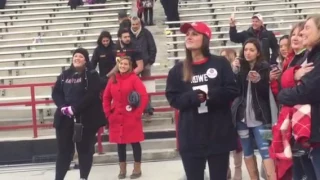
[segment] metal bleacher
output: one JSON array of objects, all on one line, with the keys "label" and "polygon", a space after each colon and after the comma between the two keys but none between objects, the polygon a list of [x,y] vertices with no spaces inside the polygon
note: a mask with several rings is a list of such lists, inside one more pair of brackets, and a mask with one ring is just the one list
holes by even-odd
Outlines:
[{"label": "metal bleacher", "polygon": [[[238,32],[249,28],[251,24],[251,18],[254,13],[259,13],[263,15],[264,23],[268,30],[273,31],[278,38],[283,35],[288,33],[293,24],[304,20],[308,16],[317,13],[320,6],[320,0],[231,0],[205,1],[189,1],[180,4],[180,23],[199,21],[207,22],[212,29],[213,40],[211,38],[210,49],[217,54],[221,49],[229,47],[239,50],[241,44],[232,43],[229,39],[229,25],[230,15],[234,12],[237,23],[237,28]],[[184,59],[184,35],[179,32],[179,28],[166,28],[172,32],[167,35],[168,55],[168,60],[180,60]],[[176,22],[165,22],[167,24],[178,23]]]},{"label": "metal bleacher", "polygon": [[[0,84],[5,85],[29,83],[54,82],[58,74],[66,67],[70,65],[72,52],[77,46],[85,47],[91,54],[96,45],[96,39],[103,29],[110,31],[115,41],[118,26],[117,17],[117,12],[122,9],[131,10],[132,0],[110,0],[105,4],[88,5],[80,6],[75,10],[70,10],[66,0],[8,0],[6,9],[0,10]],[[320,6],[320,0],[204,0],[185,0],[181,2],[179,10],[181,19],[180,23],[186,22],[201,21],[207,22],[212,29],[213,38],[210,45],[213,52],[217,53],[223,48],[228,47],[238,49],[242,46],[229,41],[229,19],[231,12],[235,13],[238,31],[244,30],[249,27],[253,13],[258,12],[264,16],[264,22],[268,29],[274,31],[277,37],[287,33],[294,23],[301,21],[311,14],[316,13]],[[184,58],[184,35],[179,32],[177,28],[166,28],[173,33],[167,35],[168,55],[168,60],[180,60]],[[31,116],[30,107],[22,106],[15,107],[0,107],[0,112],[11,111],[16,113],[0,113],[1,124],[18,121],[24,122],[29,121]],[[0,102],[11,102],[30,99],[30,91],[23,89],[0,89]],[[41,120],[52,119],[52,112],[55,107],[51,104],[37,105],[37,115]],[[36,99],[50,99],[51,87],[41,87],[36,89]],[[153,106],[167,106],[164,96],[160,96],[153,102]],[[155,85],[163,90],[164,83]],[[167,116],[160,115],[167,118],[171,117],[169,112]],[[177,22],[165,22],[168,24]]]},{"label": "metal bleacher", "polygon": [[[66,0],[8,0],[5,10],[0,10],[1,17],[0,22],[0,85],[9,85],[54,82],[61,71],[70,65],[73,51],[78,47],[83,47],[89,50],[91,57],[99,35],[102,30],[107,30],[111,33],[113,40],[117,40],[116,33],[118,29],[118,11],[123,9],[130,13],[132,6],[132,0],[109,0],[104,4],[85,5],[77,7],[77,10],[70,10]],[[31,106],[18,105],[20,106],[7,106],[0,107],[0,126],[31,124],[32,120]],[[0,89],[0,103],[30,101],[30,89],[26,88],[13,88],[11,89]],[[155,112],[152,123],[145,128],[148,130],[153,130],[158,128],[164,130],[170,128],[174,131],[174,125],[172,121],[173,112]],[[36,105],[38,124],[52,122],[54,110],[57,107],[52,103]],[[36,87],[35,100],[51,100],[51,87],[46,87]],[[154,107],[168,107],[166,100],[160,96],[154,96],[152,102]],[[162,89],[163,85],[156,85]],[[18,133],[22,136],[22,132]]]},{"label": "metal bleacher", "polygon": [[[96,46],[96,41],[101,31],[106,30],[110,31],[115,41],[118,28],[118,21],[117,14],[119,10],[127,10],[131,12],[132,2],[128,0],[109,0],[104,4],[85,5],[77,7],[77,10],[71,10],[67,4],[68,0],[8,0],[5,9],[0,10],[0,84],[5,85],[29,83],[54,82],[57,76],[64,68],[70,66],[72,51],[78,47],[86,47],[91,53]],[[15,124],[14,121],[25,120],[30,121],[31,114],[29,106],[15,106],[11,107],[1,107],[0,110],[2,112],[0,117],[2,125]],[[16,89],[0,89],[0,102],[12,102],[30,100],[30,90],[18,88]],[[42,120],[52,116],[51,110],[55,108],[53,104],[37,105],[38,115]],[[51,87],[40,87],[36,89],[36,99],[50,99]],[[16,113],[2,113],[9,110]],[[45,114],[42,112],[48,110]]]},{"label": "metal bleacher", "polygon": [[[79,6],[76,10],[71,10],[66,1],[32,0],[28,2],[22,1],[11,1],[9,0],[5,9],[0,11],[1,15],[0,26],[0,53],[1,59],[0,78],[1,84],[25,83],[26,79],[29,83],[31,78],[35,75],[36,79],[32,79],[31,81],[36,80],[41,82],[42,73],[45,81],[53,81],[56,74],[60,72],[63,67],[70,65],[70,54],[75,48],[80,46],[85,47],[92,52],[96,45],[96,40],[100,32],[104,29],[110,31],[114,38],[118,27],[117,12],[122,9],[131,10],[131,3],[126,0],[117,0],[109,1],[105,4],[100,4]],[[51,72],[52,76],[47,75]]]}]

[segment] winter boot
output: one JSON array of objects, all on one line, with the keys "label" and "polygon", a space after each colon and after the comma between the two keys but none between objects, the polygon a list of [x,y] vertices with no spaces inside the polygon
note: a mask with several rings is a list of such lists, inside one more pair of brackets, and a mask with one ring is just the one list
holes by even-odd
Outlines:
[{"label": "winter boot", "polygon": [[134,162],[134,168],[132,174],[131,173],[130,179],[136,179],[140,178],[142,174],[141,169],[141,163],[140,162],[138,163],[139,162]]},{"label": "winter boot", "polygon": [[254,155],[250,157],[245,157],[244,159],[249,175],[251,180],[259,180],[259,175],[256,159]]},{"label": "winter boot", "polygon": [[227,174],[227,180],[231,180],[231,170],[229,166]]},{"label": "winter boot", "polygon": [[242,158],[243,154],[241,150],[240,152],[234,151],[233,154],[234,162],[235,170],[233,178],[233,180],[242,180]]},{"label": "winter boot", "polygon": [[126,177],[126,162],[120,162],[119,164],[120,168],[120,172],[118,176],[119,179],[125,179]]}]

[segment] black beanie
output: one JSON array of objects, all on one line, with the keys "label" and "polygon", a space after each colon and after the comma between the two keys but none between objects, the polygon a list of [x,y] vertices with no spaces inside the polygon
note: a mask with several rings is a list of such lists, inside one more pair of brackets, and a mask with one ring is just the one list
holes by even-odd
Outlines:
[{"label": "black beanie", "polygon": [[77,49],[73,52],[73,56],[77,53],[79,53],[83,55],[85,59],[86,62],[89,62],[90,58],[89,60],[89,54],[87,50],[83,48],[79,48]]}]

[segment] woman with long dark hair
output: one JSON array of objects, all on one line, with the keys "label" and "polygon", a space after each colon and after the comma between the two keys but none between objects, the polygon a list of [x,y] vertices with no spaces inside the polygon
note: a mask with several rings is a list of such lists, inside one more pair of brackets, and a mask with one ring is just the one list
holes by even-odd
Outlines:
[{"label": "woman with long dark hair", "polygon": [[79,160],[80,178],[83,180],[87,180],[90,172],[95,151],[96,135],[98,129],[106,124],[102,107],[102,103],[100,97],[100,79],[98,73],[92,67],[89,61],[89,54],[87,50],[82,48],[79,48],[74,51],[72,63],[71,67],[61,73],[58,77],[53,89],[52,98],[57,108],[54,117],[54,126],[56,129],[56,135],[58,150],[56,165],[56,171],[55,180],[63,180],[68,170],[75,150],[74,146],[76,145]]},{"label": "woman with long dark hair", "polygon": [[280,65],[281,68],[285,60],[288,55],[290,46],[289,40],[289,36],[287,35],[282,35],[284,36],[280,37],[279,42],[279,56],[277,60]]},{"label": "woman with long dark hair", "polygon": [[114,42],[113,42],[111,34],[107,31],[102,31],[97,41],[97,46],[94,51],[93,54],[91,61],[92,64],[94,69],[99,65],[99,74],[101,78],[102,82],[102,86],[104,90],[108,80],[107,74],[113,69],[116,64],[115,56],[113,52],[113,50],[115,46]]},{"label": "woman with long dark hair", "polygon": [[274,163],[272,159],[270,159],[268,149],[269,144],[267,140],[264,139],[260,131],[271,127],[271,113],[269,99],[269,66],[268,62],[264,60],[260,44],[258,40],[254,38],[247,40],[244,44],[241,54],[241,62],[234,61],[233,66],[240,67],[240,71],[236,74],[237,78],[237,82],[241,92],[241,94],[233,103],[232,107],[234,120],[236,121],[237,130],[239,135],[244,154],[244,158],[251,180],[259,179],[258,169],[256,159],[254,155],[254,147],[252,143],[253,139],[256,143],[263,161],[264,167],[268,180],[275,180],[275,174]]},{"label": "woman with long dark hair", "polygon": [[[142,175],[141,168],[141,156],[142,152],[140,142],[144,140],[144,137],[142,121],[142,114],[148,103],[148,95],[145,86],[138,76],[133,71],[133,66],[131,58],[127,56],[124,56],[119,59],[118,69],[115,75],[114,74],[108,83],[103,96],[103,104],[104,110],[109,122],[109,141],[112,143],[117,143],[119,160],[120,172],[118,176],[119,179],[125,179],[127,171],[126,168],[126,144],[130,144],[132,145],[134,160],[134,168],[130,179],[137,179]],[[135,105],[130,104],[129,97],[133,91],[137,92],[140,98],[139,102]]]},{"label": "woman with long dark hair", "polygon": [[169,72],[167,80],[166,93],[166,97],[170,105],[180,112],[178,128],[178,136],[179,150],[186,175],[188,180],[199,180],[204,179],[204,172],[206,161],[209,165],[210,179],[215,180],[227,179],[227,175],[229,164],[229,152],[236,149],[237,145],[237,137],[231,114],[230,104],[238,94],[233,72],[229,63],[224,57],[210,54],[209,47],[209,43],[211,36],[211,29],[204,23],[200,22],[191,23],[187,23],[180,27],[181,32],[185,34],[186,58],[183,62],[177,63]]}]

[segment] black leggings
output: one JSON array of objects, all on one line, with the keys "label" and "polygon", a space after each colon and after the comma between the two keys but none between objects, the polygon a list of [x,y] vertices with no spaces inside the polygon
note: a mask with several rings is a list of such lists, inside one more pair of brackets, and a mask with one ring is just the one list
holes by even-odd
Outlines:
[{"label": "black leggings", "polygon": [[200,180],[204,179],[204,171],[206,164],[207,160],[208,161],[210,177],[210,180],[225,180],[227,179],[227,175],[229,164],[229,152],[225,153],[211,155],[207,157],[196,157],[188,155],[181,154],[180,153],[184,168],[187,178],[187,180]]},{"label": "black leggings", "polygon": [[[141,146],[139,142],[135,143],[131,143],[133,151],[134,161],[137,162],[141,162],[142,151]],[[118,150],[119,162],[126,162],[126,144],[118,144]]]},{"label": "black leggings", "polygon": [[[71,161],[72,161],[75,148],[75,144],[72,139],[73,133],[73,121],[72,124],[64,124],[57,129],[56,130],[56,135],[58,150],[56,165],[56,174],[55,180],[63,180],[66,174],[69,169]],[[80,174],[80,178],[87,179],[91,170],[93,159],[93,155],[95,151],[94,146],[96,142],[96,135],[98,129],[83,128],[82,141],[76,144],[76,147],[78,154]]]}]

